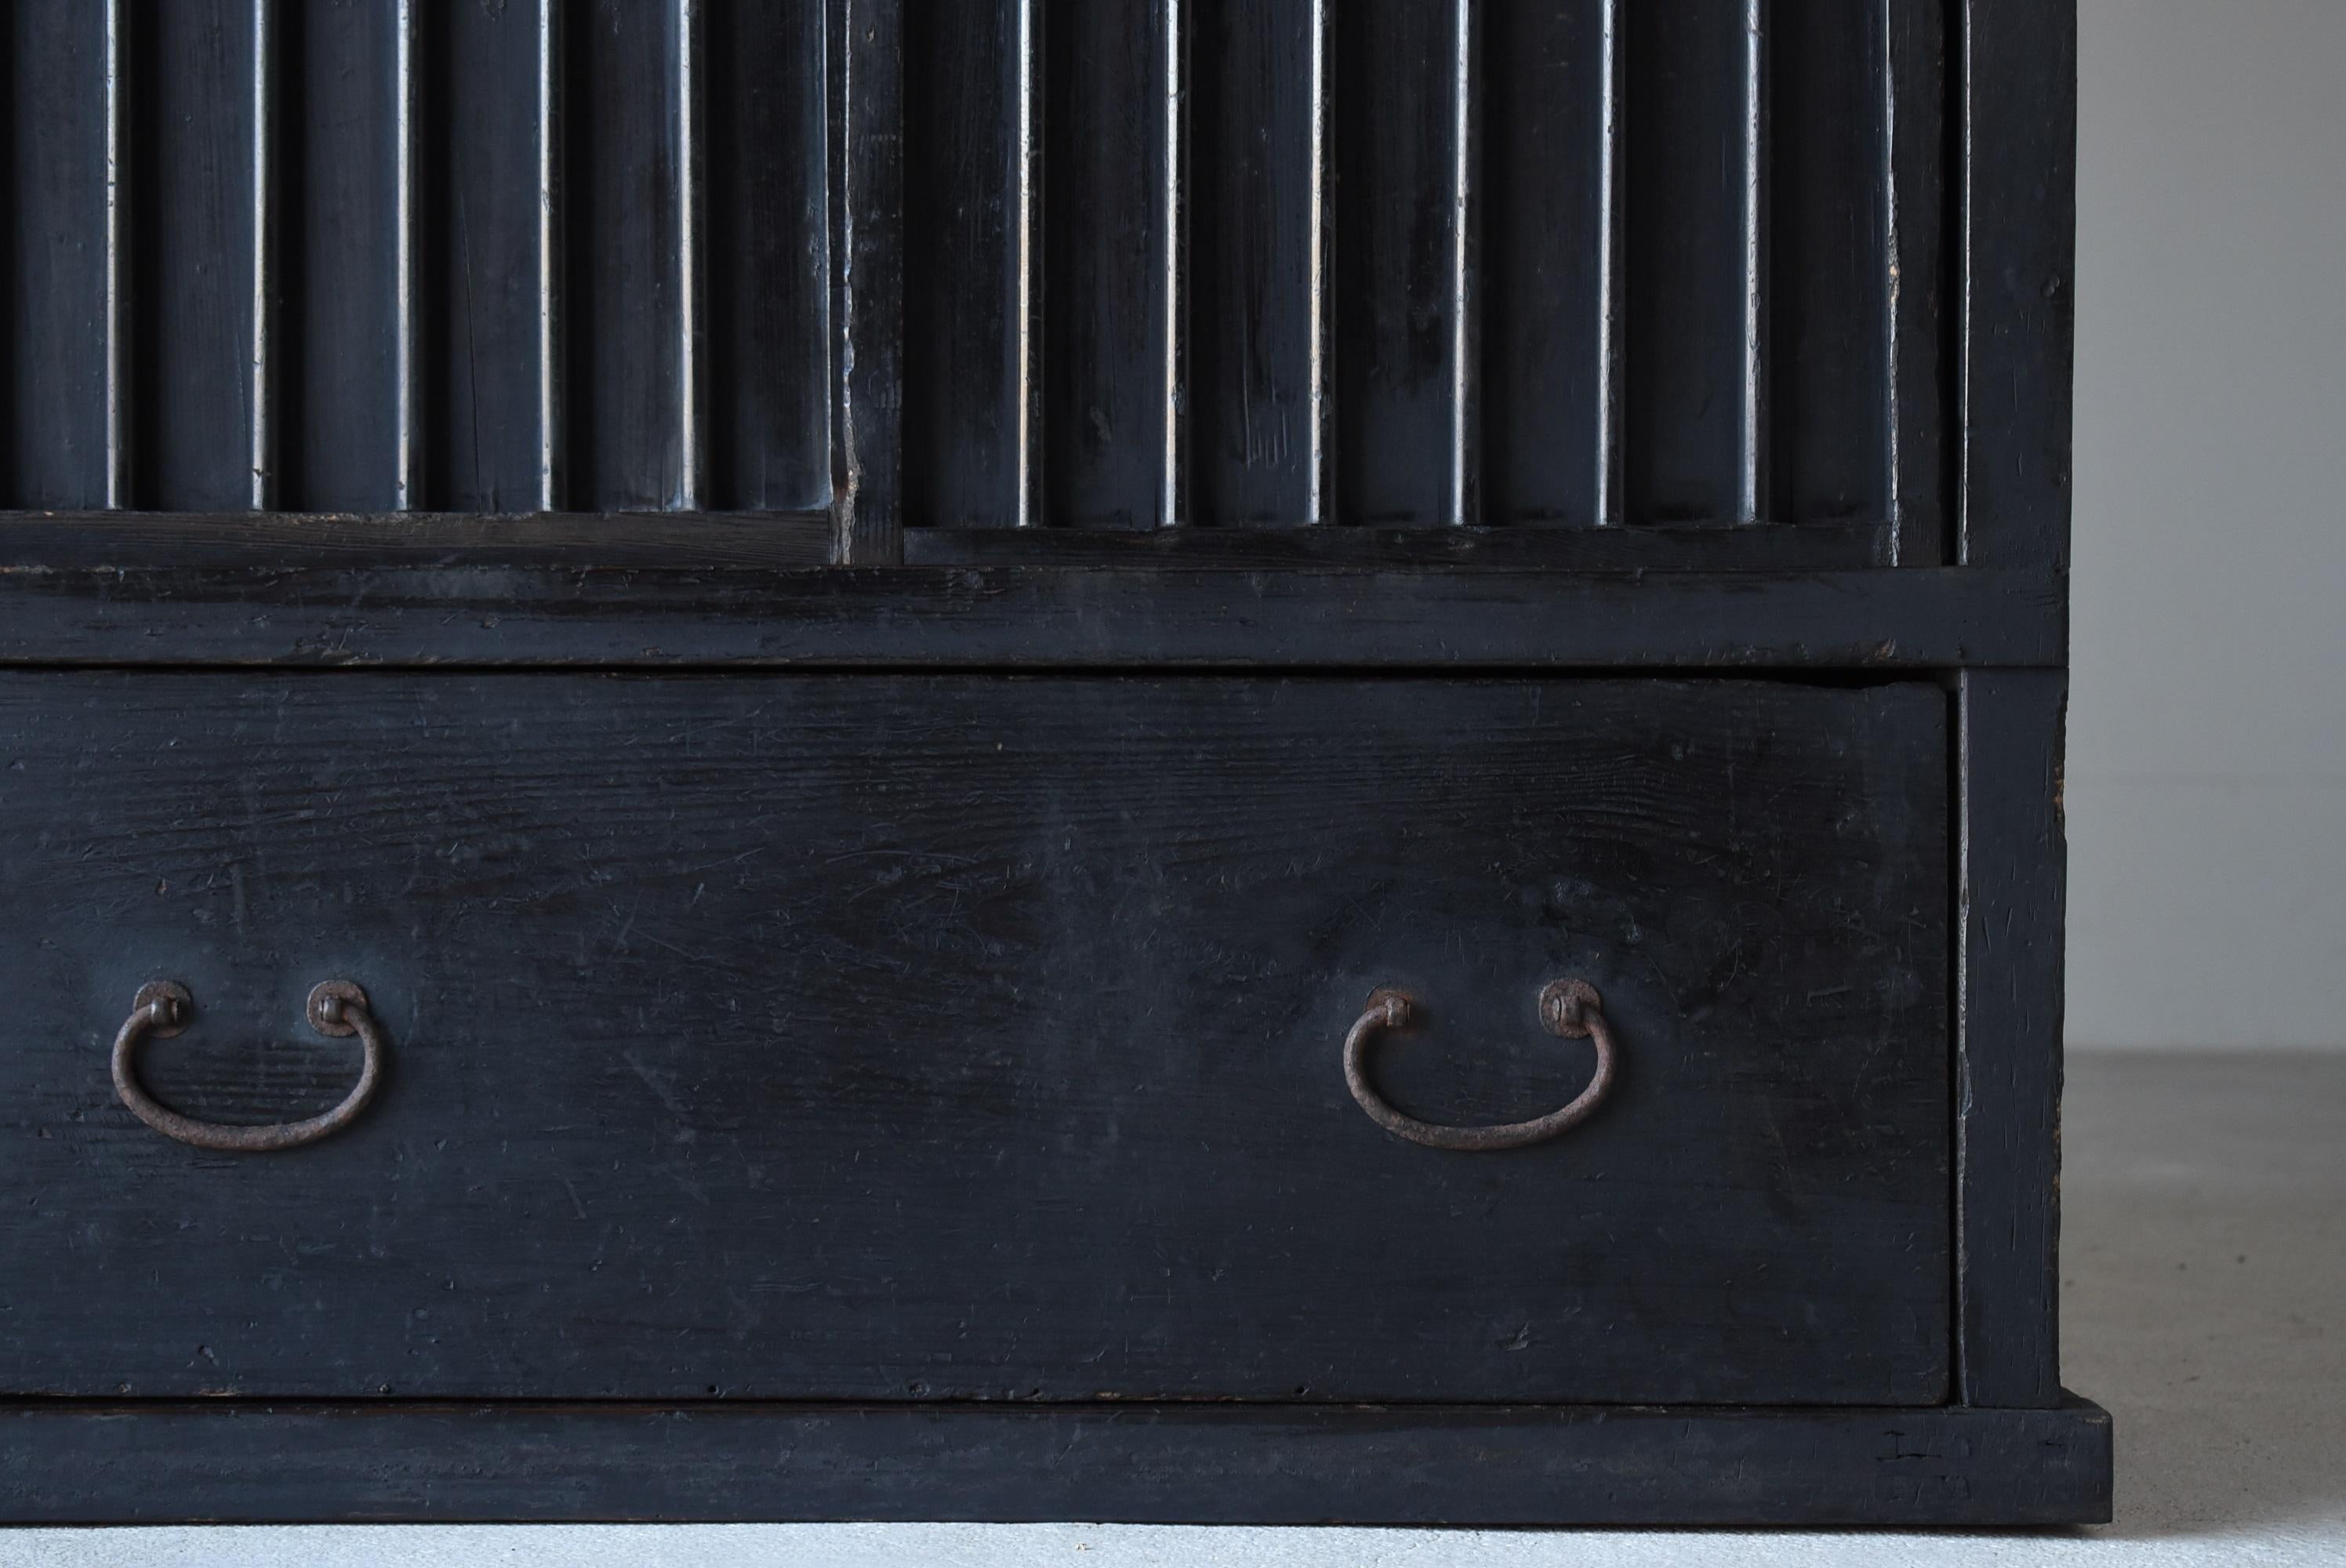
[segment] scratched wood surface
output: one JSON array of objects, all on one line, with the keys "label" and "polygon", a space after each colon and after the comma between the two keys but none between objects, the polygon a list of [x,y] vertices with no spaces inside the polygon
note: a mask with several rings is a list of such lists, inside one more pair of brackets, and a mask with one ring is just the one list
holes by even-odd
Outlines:
[{"label": "scratched wood surface", "polygon": [[1942,0],[1851,8],[1797,0],[1458,0],[1331,5],[1313,0],[984,0],[951,6],[842,0],[310,6],[269,0],[23,0],[0,37],[11,224],[0,232],[14,462],[0,468],[0,506],[474,511],[835,510],[850,554],[884,562],[900,524],[948,531],[1018,524],[1107,533],[1161,527],[1812,524],[1871,536],[1851,557],[1937,562],[1941,245],[1946,23]]},{"label": "scratched wood surface", "polygon": [[[1946,700],[1927,684],[1839,690],[1774,683],[402,676],[21,675],[0,679],[0,895],[30,918],[0,933],[0,1131],[16,1197],[0,1239],[0,1390],[66,1394],[1383,1400],[1936,1403],[1949,1393]],[[114,1102],[107,1048],[143,980],[180,979],[201,1010],[192,1031],[142,1049],[151,1090],[191,1115],[264,1122],[321,1110],[347,1086],[355,1052],[300,1024],[300,997],[336,975],[368,988],[393,1042],[388,1086],[356,1127],[282,1156],[210,1156],[160,1137]],[[1431,1018],[1374,1064],[1388,1096],[1433,1120],[1515,1120],[1577,1094],[1593,1057],[1537,1028],[1535,993],[1563,973],[1597,984],[1626,1053],[1618,1093],[1582,1130],[1527,1151],[1449,1155],[1392,1139],[1347,1097],[1338,1044],[1375,983],[1413,988]]]}]

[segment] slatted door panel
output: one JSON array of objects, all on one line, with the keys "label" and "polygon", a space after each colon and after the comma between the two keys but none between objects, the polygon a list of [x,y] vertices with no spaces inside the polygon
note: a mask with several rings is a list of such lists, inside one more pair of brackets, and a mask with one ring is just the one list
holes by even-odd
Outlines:
[{"label": "slatted door panel", "polygon": [[1408,553],[1406,536],[1540,535],[1586,559],[1803,566],[1942,558],[1944,131],[1950,20],[1941,0],[18,0],[6,17],[6,507],[370,513],[829,512],[913,559],[1074,559],[1140,532],[1220,549],[1315,535]]},{"label": "slatted door panel", "polygon": [[1867,558],[1938,559],[1943,475],[1938,453],[1944,17],[1934,0],[989,0],[986,5],[905,6],[906,522],[913,527],[1248,528],[1331,523],[1396,529],[1446,526],[1838,529]]},{"label": "slatted door panel", "polygon": [[0,506],[215,512],[821,510],[831,503],[831,220],[824,0],[17,0],[0,25],[6,110],[7,464],[0,473]]}]

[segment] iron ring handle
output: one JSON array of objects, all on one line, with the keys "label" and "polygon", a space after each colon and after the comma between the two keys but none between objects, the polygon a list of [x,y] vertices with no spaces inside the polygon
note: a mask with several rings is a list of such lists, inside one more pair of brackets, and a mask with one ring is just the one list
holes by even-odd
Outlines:
[{"label": "iron ring handle", "polygon": [[1586,1119],[1601,1105],[1612,1084],[1616,1062],[1616,1044],[1595,988],[1582,980],[1553,981],[1540,994],[1540,1017],[1549,1032],[1560,1036],[1593,1038],[1596,1054],[1596,1069],[1586,1087],[1567,1105],[1543,1116],[1516,1123],[1474,1126],[1432,1124],[1406,1115],[1383,1099],[1370,1082],[1366,1068],[1367,1047],[1381,1032],[1407,1024],[1416,1008],[1413,999],[1399,990],[1382,987],[1372,993],[1367,1008],[1351,1028],[1343,1044],[1342,1063],[1347,1085],[1362,1110],[1385,1130],[1422,1145],[1447,1150],[1484,1151],[1521,1147],[1558,1135]]},{"label": "iron ring handle", "polygon": [[135,1069],[135,1051],[145,1037],[168,1038],[182,1032],[194,1008],[187,988],[172,982],[152,982],[138,991],[132,1012],[116,1036],[112,1053],[112,1078],[122,1103],[146,1125],[173,1139],[202,1148],[230,1152],[262,1152],[291,1148],[323,1139],[350,1124],[365,1109],[378,1087],[384,1048],[380,1028],[371,1014],[363,990],[350,981],[328,981],[313,988],[305,1004],[309,1023],[321,1033],[338,1038],[357,1034],[364,1046],[360,1079],[340,1104],[321,1114],[301,1121],[254,1125],[214,1124],[189,1117],[159,1105],[140,1085]]}]

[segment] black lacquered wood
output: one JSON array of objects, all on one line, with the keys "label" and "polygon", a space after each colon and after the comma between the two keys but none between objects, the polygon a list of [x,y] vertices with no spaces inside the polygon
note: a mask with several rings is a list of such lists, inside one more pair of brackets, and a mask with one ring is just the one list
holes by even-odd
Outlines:
[{"label": "black lacquered wood", "polygon": [[592,570],[576,565],[598,519],[556,521],[511,553],[477,529],[460,526],[444,558],[427,535],[371,564],[326,540],[281,558],[267,535],[217,552],[162,532],[152,561],[193,560],[194,565],[120,565],[143,528],[65,568],[0,575],[0,664],[216,664],[331,667],[454,665],[692,667],[1133,668],[1161,665],[1245,670],[1309,667],[1409,669],[1643,668],[1922,669],[2045,665],[2065,657],[2067,621],[2062,579],[2049,573],[1955,569],[1800,572],[1426,571],[1413,553],[1408,565],[1239,571],[1193,562],[1101,566],[808,570],[831,545],[827,519],[762,519],[780,535],[768,545],[741,541],[732,527],[676,535],[693,567],[658,570],[659,533],[642,535]]},{"label": "black lacquered wood", "polygon": [[134,288],[128,307],[132,453],[128,490],[135,504],[173,509],[245,508],[252,500],[254,249],[252,236],[253,66],[251,0],[189,0],[185,4],[125,9],[125,56],[139,88],[125,99],[124,142],[133,167],[128,224],[135,234]]},{"label": "black lacquered wood", "polygon": [[1331,382],[1335,402],[1335,481],[1342,521],[1385,526],[1435,525],[1459,521],[1450,508],[1457,461],[1453,440],[1453,357],[1459,331],[1454,288],[1455,213],[1455,0],[1370,0],[1331,7],[1333,228]]},{"label": "black lacquered wood", "polygon": [[711,1400],[683,1407],[402,1404],[393,1408],[192,1400],[158,1406],[30,1402],[0,1410],[0,1516],[17,1522],[413,1520],[1120,1520],[1168,1522],[1887,1525],[2042,1525],[2110,1519],[2111,1418],[2074,1397],[2047,1410],[1647,1408],[1253,1409],[1208,1403],[1079,1408],[765,1406]]},{"label": "black lacquered wood", "polygon": [[1963,150],[1968,244],[1964,304],[1963,516],[1959,559],[1983,565],[2015,562],[2067,564],[2071,497],[2070,438],[2075,282],[2076,13],[2074,0],[1966,0],[1964,16],[1967,138]]},{"label": "black lacquered wood", "polygon": [[1314,356],[1326,354],[1314,277],[1315,237],[1325,249],[1324,215],[1315,215],[1314,154],[1325,145],[1324,127],[1315,141],[1315,56],[1320,7],[1308,2],[1265,5],[1242,0],[1182,0],[1190,15],[1190,155],[1188,160],[1189,486],[1196,523],[1272,529],[1313,518],[1314,464],[1326,457],[1315,430]]},{"label": "black lacquered wood", "polygon": [[1966,672],[1960,695],[1963,820],[1960,844],[1960,1004],[1957,1067],[1961,1100],[1960,1318],[1963,1397],[1972,1403],[2041,1408],[2059,1401],[2059,1194],[2066,890],[2066,833],[2061,773],[2068,681],[2062,671]]},{"label": "black lacquered wood", "polygon": [[[1032,519],[1024,508],[1034,451],[1030,430],[1034,347],[1021,336],[1021,322],[1033,314],[1021,285],[1037,261],[1028,209],[1041,198],[1031,174],[1040,167],[1021,137],[1033,133],[1033,62],[1023,65],[1018,8],[1039,0],[909,5],[903,29],[903,433],[905,505],[915,521],[944,525],[1017,525]],[[1022,201],[1022,169],[1030,183]]]},{"label": "black lacquered wood", "polygon": [[536,511],[540,498],[540,279],[537,131],[537,6],[518,1],[501,6],[432,5],[421,33],[420,58],[436,111],[422,117],[419,132],[419,215],[423,232],[419,368],[423,482],[416,507],[495,513]]},{"label": "black lacquered wood", "polygon": [[1617,349],[1607,320],[1614,288],[1627,286],[1607,273],[1607,249],[1615,235],[1606,164],[1618,154],[1607,121],[1612,109],[1608,42],[1616,0],[1517,0],[1483,5],[1482,208],[1482,486],[1489,521],[1587,527],[1607,520],[1600,514],[1612,418],[1603,403]]},{"label": "black lacquered wood", "polygon": [[1747,96],[1747,0],[1650,0],[1620,7],[1624,154],[1624,512],[1630,522],[1730,524],[1749,519],[1746,483],[1757,454],[1750,435],[1760,412],[1752,399],[1753,330],[1748,250],[1754,215],[1747,180],[1754,109]]},{"label": "black lacquered wood", "polygon": [[[0,26],[0,689],[26,816],[13,887],[79,843],[9,980],[36,1084],[0,1097],[32,1152],[16,1237],[63,1237],[0,1274],[0,1321],[118,1314],[103,1355],[19,1362],[136,1392],[556,1389],[569,1405],[20,1404],[0,1497],[28,1518],[938,1515],[1993,1523],[2107,1512],[2106,1418],[2058,1390],[2056,1289],[2060,667],[2065,660],[2074,7],[1700,0],[24,0]],[[1668,1185],[1736,1144],[1678,1120],[1656,1164],[1560,1190],[1507,1175],[1491,1196],[1356,1185],[1401,1224],[1334,1257],[1342,1275],[1433,1236],[1434,1253],[1512,1201],[1525,1222],[1330,1329],[1327,1292],[1191,1267],[1219,1245],[1275,1248],[1331,1155],[1273,1112],[1277,1043],[1309,1036],[1310,1074],[1371,1142],[1327,1060],[1336,1020],[1375,982],[1416,984],[1439,1026],[1378,1053],[1396,1105],[1471,1124],[1545,1109],[1579,1085],[1413,1053],[1451,1041],[1553,1055],[1529,1017],[1451,1017],[1525,987],[1452,975],[1556,922],[1551,889],[1422,921],[1428,978],[1325,955],[1390,907],[1363,835],[1397,805],[1389,854],[1477,876],[1569,854],[1640,891],[1715,875],[1704,835],[1787,836],[1750,898],[1717,919],[1640,922],[1606,1115],[1543,1147],[1472,1157],[1578,1157],[1616,1113],[1695,1089],[1673,1116],[1762,1107],[1770,1158],[1670,1205]],[[156,1170],[89,1202],[132,1139],[164,1147],[88,1078],[122,993],[166,937],[280,1014],[314,973],[279,955],[360,927],[418,1049],[294,1195],[153,1201]],[[1878,983],[1959,957],[1930,1044],[1810,1062],[1763,1048],[1816,1033],[1758,1013],[1734,1042],[1701,983],[1742,984],[1789,922],[1831,947],[1931,875],[1819,790],[1955,825],[1889,962],[1801,949],[1800,1007],[1923,1010]],[[318,1110],[350,1086],[332,1053],[151,1052],[160,1094],[228,1120]],[[1541,725],[1647,738],[1680,704],[1739,739],[1727,768],[1607,756],[1634,799],[1590,813]],[[596,1020],[546,1095],[503,1077],[552,1033],[434,1034],[500,943],[521,953],[489,1013],[554,997]],[[757,1208],[844,1180],[934,1222],[841,1268],[802,1211]],[[1714,1274],[1670,1290],[1566,1254],[1590,1217],[1671,1213],[1673,1262]],[[1894,1216],[1843,1211],[1880,1182],[1797,1182],[1854,1139],[1940,1185],[1893,1246]],[[1734,1233],[1762,1248],[1809,1224],[1830,1266],[1755,1271],[1685,1245],[1687,1216],[1774,1196]],[[1747,1315],[1749,1280],[1799,1279],[1804,1318],[1780,1340],[1669,1341],[1704,1310]],[[1957,1405],[1433,1407],[1441,1400],[1682,1396],[1955,1399]],[[1556,1290],[1615,1291],[1613,1340],[1564,1372]],[[813,1340],[951,1347],[802,1378],[817,1351],[767,1352],[793,1324]],[[845,824],[931,824],[886,870],[824,859]],[[1004,1288],[1047,1333],[1156,1315],[1160,1334],[1002,1346]],[[240,1266],[175,1277],[134,1266],[166,1218]],[[426,1084],[457,1083],[464,1136],[404,1133]],[[1546,1276],[1487,1325],[1488,1255]],[[862,1403],[713,1408],[746,1391],[852,1387]],[[1247,1410],[1091,1404],[1102,1393],[1179,1387]],[[1049,1389],[1047,1409],[936,1409],[940,1394]],[[393,940],[459,924],[454,981]],[[530,1284],[586,1292],[532,1318],[568,1350],[521,1344]],[[1159,1183],[1145,1156],[1187,1128],[1197,1169]],[[1265,985],[1331,975],[1343,993],[1278,1011]],[[572,1158],[578,1107],[636,1137]],[[1097,1077],[1097,1042],[1175,1042]],[[989,1232],[1001,1149],[1029,1180]],[[311,852],[321,822],[353,828],[354,859]],[[740,1156],[774,1131],[803,1135],[775,1168]],[[338,772],[357,727],[393,760]],[[1419,1375],[1406,1409],[1341,1404]],[[1687,961],[1703,931],[1742,944],[1705,971]],[[1785,1095],[1809,1071],[1848,1070],[1820,1101]]]},{"label": "black lacquered wood", "polygon": [[0,507],[93,507],[107,504],[107,394],[104,13],[92,0],[26,0],[8,7],[0,24],[0,78],[8,102],[0,112],[0,168],[6,170],[7,213],[0,248],[0,278],[7,306],[0,326]]},{"label": "black lacquered wood", "polygon": [[1762,515],[1788,523],[1844,523],[1889,515],[1891,443],[1891,288],[1887,31],[1894,7],[1838,0],[1764,0],[1767,49],[1765,338],[1768,459]]},{"label": "black lacquered wood", "polygon": [[815,89],[829,49],[822,0],[699,0],[703,10],[705,304],[705,507],[731,510],[813,510],[831,501],[831,228],[826,91]]},{"label": "black lacquered wood", "polygon": [[403,130],[399,101],[397,10],[393,5],[321,6],[278,3],[278,48],[279,334],[282,404],[279,416],[277,504],[293,510],[391,511],[401,502],[397,392],[401,320],[396,146]]},{"label": "black lacquered wood", "polygon": [[1300,0],[1132,0],[1074,8],[1025,0],[904,11],[878,0],[330,8],[199,0],[120,15],[120,115],[115,375],[99,329],[49,341],[36,323],[104,316],[103,269],[71,275],[26,249],[36,229],[105,244],[103,20],[20,7],[8,66],[66,157],[43,160],[12,250],[15,374],[66,393],[15,402],[24,504],[433,510],[835,509],[851,557],[893,560],[895,529],[1035,524],[1106,534],[1161,526],[1799,524],[1875,529],[1883,560],[1935,561],[1944,487],[1939,249],[1946,209],[1941,85],[1950,23],[1937,0],[1854,9],[1734,0],[1513,0],[1362,11]]},{"label": "black lacquered wood", "polygon": [[1169,225],[1176,220],[1177,146],[1167,137],[1168,71],[1178,68],[1167,33],[1182,10],[1181,0],[1088,0],[1048,8],[1036,69],[1042,165],[1046,171],[1041,223],[1039,323],[1043,340],[1036,402],[1045,432],[1035,505],[1046,524],[1127,529],[1173,523],[1161,505],[1169,458],[1168,419],[1174,415],[1167,371],[1168,290],[1178,291],[1181,276],[1167,269]]},{"label": "black lacquered wood", "polygon": [[684,407],[688,390],[681,339],[687,329],[679,229],[683,196],[677,127],[680,48],[673,0],[653,5],[599,0],[566,19],[563,61],[571,97],[563,128],[562,237],[565,252],[566,504],[579,511],[661,508],[690,500]]},{"label": "black lacquered wood", "polygon": [[[1937,1403],[1949,1390],[1944,702],[1928,683],[1842,690],[1768,682],[1512,682],[821,677],[724,680],[447,675],[303,678],[77,673],[0,678],[10,774],[0,897],[52,917],[0,933],[0,975],[16,1000],[0,1073],[23,1207],[4,1235],[9,1311],[0,1388],[25,1393],[699,1398],[709,1388],[763,1396]],[[296,1161],[217,1171],[88,1097],[90,1060],[139,979],[180,978],[218,1018],[289,1016],[319,972],[359,974],[402,1055],[368,1115]],[[1551,1145],[1445,1161],[1388,1137],[1346,1095],[1330,1029],[1379,981],[1439,1000],[1441,1029],[1379,1053],[1383,1096],[1427,1121],[1509,1121],[1572,1098],[1587,1071],[1538,1025],[1538,988],[1560,972],[1589,977],[1631,1055],[1599,1115]],[[287,1120],[347,1092],[341,1059],[301,1054],[258,1081],[248,1039],[196,1030],[143,1057],[154,1096],[203,1120]]]}]

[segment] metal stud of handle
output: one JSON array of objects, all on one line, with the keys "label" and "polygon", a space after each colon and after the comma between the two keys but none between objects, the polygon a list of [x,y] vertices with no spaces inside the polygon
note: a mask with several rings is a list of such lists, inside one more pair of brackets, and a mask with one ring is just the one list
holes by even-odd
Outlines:
[{"label": "metal stud of handle", "polygon": [[359,1081],[339,1105],[321,1115],[300,1121],[260,1125],[235,1125],[203,1122],[168,1109],[147,1094],[135,1074],[135,1053],[142,1038],[172,1038],[186,1029],[194,1010],[188,988],[172,982],[151,982],[138,992],[132,1012],[114,1040],[111,1075],[124,1105],[147,1125],[174,1139],[205,1149],[231,1152],[261,1152],[290,1148],[321,1140],[352,1123],[366,1107],[378,1087],[384,1048],[379,1026],[372,1016],[364,992],[352,982],[328,980],[311,990],[304,1012],[317,1032],[333,1037],[360,1036],[364,1049]]},{"label": "metal stud of handle", "polygon": [[1578,978],[1554,981],[1540,993],[1540,1017],[1549,1032],[1562,1037],[1590,1037],[1595,1043],[1597,1063],[1588,1085],[1569,1104],[1543,1116],[1517,1123],[1461,1127],[1424,1122],[1403,1114],[1383,1099],[1369,1081],[1365,1063],[1369,1044],[1381,1032],[1410,1023],[1418,1005],[1407,993],[1393,988],[1378,988],[1343,1041],[1342,1063],[1346,1082],[1355,1100],[1372,1120],[1399,1136],[1427,1146],[1447,1150],[1484,1151],[1516,1148],[1554,1137],[1586,1120],[1600,1105],[1612,1084],[1617,1046],[1595,988]]}]

